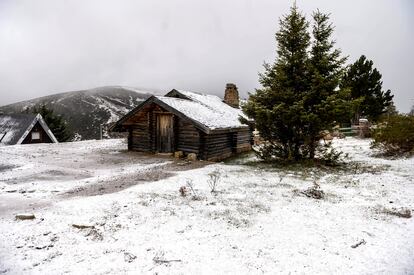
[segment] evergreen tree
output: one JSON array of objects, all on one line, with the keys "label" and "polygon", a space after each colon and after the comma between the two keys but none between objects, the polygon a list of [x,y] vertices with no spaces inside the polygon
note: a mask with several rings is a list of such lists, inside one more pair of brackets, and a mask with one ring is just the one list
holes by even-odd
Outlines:
[{"label": "evergreen tree", "polygon": [[262,158],[269,160],[274,156],[285,159],[293,160],[297,160],[301,158],[301,147],[304,143],[305,139],[302,129],[302,115],[305,111],[303,102],[304,94],[309,90],[308,71],[308,55],[307,50],[310,44],[310,36],[307,29],[309,24],[304,16],[299,11],[295,4],[291,9],[289,14],[280,19],[280,30],[276,34],[276,38],[278,45],[277,52],[278,56],[275,63],[271,65],[266,63],[264,64],[265,72],[260,75],[259,81],[262,85],[262,89],[256,89],[256,94],[251,94],[247,103],[243,108],[244,112],[251,118],[255,119],[255,126],[259,131],[262,138],[266,140],[266,144],[259,153]]},{"label": "evergreen tree", "polygon": [[347,91],[338,89],[343,70],[343,64],[346,58],[341,58],[341,51],[334,48],[334,42],[331,38],[333,27],[329,22],[329,16],[318,11],[313,14],[314,23],[312,33],[314,38],[311,44],[308,29],[309,24],[294,4],[289,13],[280,20],[280,29],[276,36],[278,48],[278,57],[273,65],[265,64],[265,73],[260,76],[261,89],[256,89],[256,94],[251,94],[247,103],[243,108],[244,112],[254,120],[262,138],[266,141],[258,153],[261,158],[268,160],[279,158],[290,160],[313,159],[318,148],[322,131],[330,128],[336,120],[341,119],[349,113],[350,105]]},{"label": "evergreen tree", "polygon": [[387,106],[383,115],[382,116],[386,118],[388,118],[392,116],[395,116],[399,114],[397,110],[393,101],[391,101],[389,106]]},{"label": "evergreen tree", "polygon": [[380,118],[381,114],[385,113],[392,102],[393,96],[388,89],[385,93],[382,89],[382,76],[376,68],[373,68],[373,62],[362,55],[354,64],[350,65],[343,79],[341,87],[350,89],[352,99],[361,99],[361,105],[355,110],[354,119],[353,117],[354,123],[358,123],[360,117],[365,117],[374,122]]},{"label": "evergreen tree", "polygon": [[48,126],[59,142],[64,142],[69,140],[70,139],[70,135],[68,131],[67,123],[66,122],[60,115],[56,115],[53,110],[48,108],[45,104],[43,104],[39,107],[35,107],[33,111],[33,113],[39,113],[43,118]]},{"label": "evergreen tree", "polygon": [[302,114],[306,117],[305,121],[307,125],[306,130],[307,142],[310,158],[314,158],[315,152],[318,146],[322,131],[331,129],[335,122],[343,120],[350,117],[350,110],[352,105],[349,99],[349,92],[346,90],[338,90],[339,85],[344,72],[344,65],[346,58],[341,56],[341,51],[335,48],[335,41],[331,38],[334,31],[334,26],[329,21],[329,15],[316,10],[313,14],[313,25],[312,30],[313,38],[311,47],[309,64],[310,78],[310,87],[308,92],[304,96],[304,101],[306,113]]}]

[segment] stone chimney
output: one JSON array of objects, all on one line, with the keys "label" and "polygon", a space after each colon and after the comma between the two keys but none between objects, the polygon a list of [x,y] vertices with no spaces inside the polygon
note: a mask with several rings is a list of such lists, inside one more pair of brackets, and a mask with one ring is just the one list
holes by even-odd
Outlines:
[{"label": "stone chimney", "polygon": [[239,108],[239,96],[237,88],[235,84],[229,83],[225,85],[226,86],[224,98],[224,102],[232,107],[237,108]]}]

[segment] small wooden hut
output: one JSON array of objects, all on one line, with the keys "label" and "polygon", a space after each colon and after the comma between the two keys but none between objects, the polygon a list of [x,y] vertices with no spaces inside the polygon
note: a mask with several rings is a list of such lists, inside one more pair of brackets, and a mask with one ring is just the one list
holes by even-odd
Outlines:
[{"label": "small wooden hut", "polygon": [[153,96],[143,102],[122,118],[112,127],[113,131],[128,131],[128,149],[141,152],[162,153],[172,153],[181,150],[184,154],[195,153],[199,159],[214,161],[222,160],[238,153],[251,150],[252,138],[252,128],[241,123],[239,119],[243,114],[239,107],[239,98],[237,89],[234,84],[227,84],[224,101],[217,96],[178,90],[172,90],[164,96]]},{"label": "small wooden hut", "polygon": [[45,143],[57,143],[57,140],[45,122],[40,114],[9,114],[5,115],[0,115],[0,145],[13,145],[22,144]]}]

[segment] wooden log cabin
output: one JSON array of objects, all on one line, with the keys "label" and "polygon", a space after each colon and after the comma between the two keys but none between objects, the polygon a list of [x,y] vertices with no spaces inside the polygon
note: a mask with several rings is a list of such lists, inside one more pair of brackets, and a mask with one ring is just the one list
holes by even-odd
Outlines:
[{"label": "wooden log cabin", "polygon": [[224,101],[217,96],[178,90],[172,90],[164,96],[153,96],[143,102],[122,118],[112,127],[112,131],[128,131],[128,149],[141,152],[160,153],[171,153],[181,150],[184,154],[195,153],[200,160],[219,161],[238,153],[251,150],[252,138],[252,128],[239,122],[239,116],[244,116],[239,107],[239,98],[237,88],[234,84],[227,84],[225,94]]},{"label": "wooden log cabin", "polygon": [[45,143],[56,143],[58,142],[56,138],[53,134],[40,114],[35,115],[33,114],[8,114],[6,115],[0,115],[0,145],[15,145],[22,144]]}]

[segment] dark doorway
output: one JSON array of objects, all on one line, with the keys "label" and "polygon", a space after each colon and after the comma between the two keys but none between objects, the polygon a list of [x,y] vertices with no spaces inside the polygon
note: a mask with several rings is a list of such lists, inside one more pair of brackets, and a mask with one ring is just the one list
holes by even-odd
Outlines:
[{"label": "dark doorway", "polygon": [[163,153],[169,153],[173,152],[173,135],[174,137],[173,128],[173,116],[171,115],[160,114],[158,115],[157,116],[157,151]]}]

